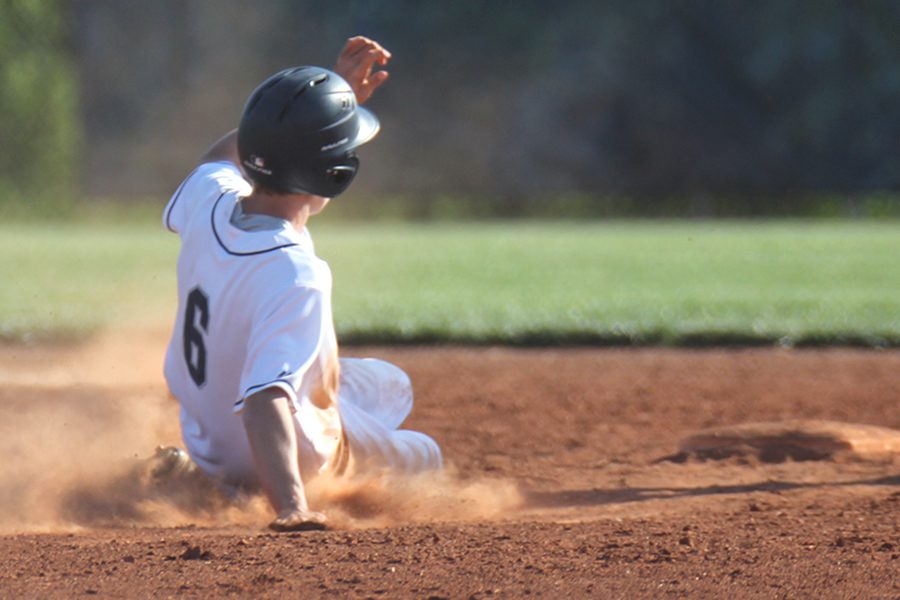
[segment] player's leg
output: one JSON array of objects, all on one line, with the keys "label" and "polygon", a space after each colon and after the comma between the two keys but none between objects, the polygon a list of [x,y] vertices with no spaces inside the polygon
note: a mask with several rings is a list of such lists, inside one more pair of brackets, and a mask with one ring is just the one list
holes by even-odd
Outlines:
[{"label": "player's leg", "polygon": [[361,469],[369,465],[404,472],[417,472],[442,468],[442,457],[440,449],[433,439],[423,433],[397,429],[411,412],[413,399],[412,386],[406,373],[397,367],[384,361],[372,359],[341,359],[341,379],[338,405],[344,433],[349,448],[351,464]]},{"label": "player's leg", "polygon": [[406,373],[397,366],[382,360],[367,358],[363,359],[340,358],[340,381],[339,394],[342,401],[351,403],[390,429],[398,429],[409,415],[413,406],[413,393],[411,381]]}]

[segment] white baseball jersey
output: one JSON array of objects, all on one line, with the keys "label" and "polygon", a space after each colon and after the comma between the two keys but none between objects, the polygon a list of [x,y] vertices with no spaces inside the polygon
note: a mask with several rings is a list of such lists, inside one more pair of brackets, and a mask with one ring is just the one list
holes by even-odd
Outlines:
[{"label": "white baseball jersey", "polygon": [[[339,371],[331,305],[331,273],[326,263],[316,257],[308,231],[298,232],[287,221],[271,218],[269,227],[237,227],[234,220],[240,197],[250,194],[250,186],[232,162],[203,163],[183,182],[164,209],[164,225],[181,236],[182,246],[178,262],[178,313],[165,361],[165,374],[170,390],[180,403],[183,440],[193,460],[208,473],[227,482],[252,484],[257,480],[240,412],[244,399],[265,388],[278,387],[290,397],[301,443],[304,437],[322,463],[334,453],[343,432],[335,403]],[[310,400],[320,394],[332,402],[329,409],[318,409]]]}]

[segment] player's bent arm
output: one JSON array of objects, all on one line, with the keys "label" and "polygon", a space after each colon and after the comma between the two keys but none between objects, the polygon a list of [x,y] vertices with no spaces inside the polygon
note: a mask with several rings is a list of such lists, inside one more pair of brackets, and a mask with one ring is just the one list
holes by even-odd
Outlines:
[{"label": "player's bent arm", "polygon": [[288,395],[278,387],[261,390],[245,399],[242,417],[260,482],[276,514],[276,518],[270,526],[278,530],[322,529],[324,525],[324,516],[309,511],[299,468],[298,445]]},{"label": "player's bent arm", "polygon": [[237,142],[237,129],[234,129],[215,142],[199,159],[199,164],[222,161],[229,161],[236,165],[240,165]]}]

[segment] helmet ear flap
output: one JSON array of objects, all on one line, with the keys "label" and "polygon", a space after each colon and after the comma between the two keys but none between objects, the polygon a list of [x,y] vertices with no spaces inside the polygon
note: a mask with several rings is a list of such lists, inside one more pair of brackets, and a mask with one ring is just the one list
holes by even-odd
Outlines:
[{"label": "helmet ear flap", "polygon": [[334,189],[329,195],[331,197],[337,196],[349,187],[359,170],[359,160],[353,153],[338,164],[335,164],[326,169],[325,173]]}]

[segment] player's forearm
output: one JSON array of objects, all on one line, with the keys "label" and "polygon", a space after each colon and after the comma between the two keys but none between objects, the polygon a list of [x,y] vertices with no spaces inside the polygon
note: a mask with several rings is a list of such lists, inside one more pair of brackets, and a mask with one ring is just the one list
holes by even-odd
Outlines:
[{"label": "player's forearm", "polygon": [[270,388],[257,393],[245,400],[245,406],[242,414],[245,428],[260,481],[274,509],[279,517],[298,510],[305,511],[308,507],[299,470],[296,434],[287,397],[284,392],[276,388]]},{"label": "player's forearm", "polygon": [[199,161],[201,163],[223,161],[229,161],[236,165],[240,165],[237,142],[237,128],[226,134],[212,145],[201,157]]}]

